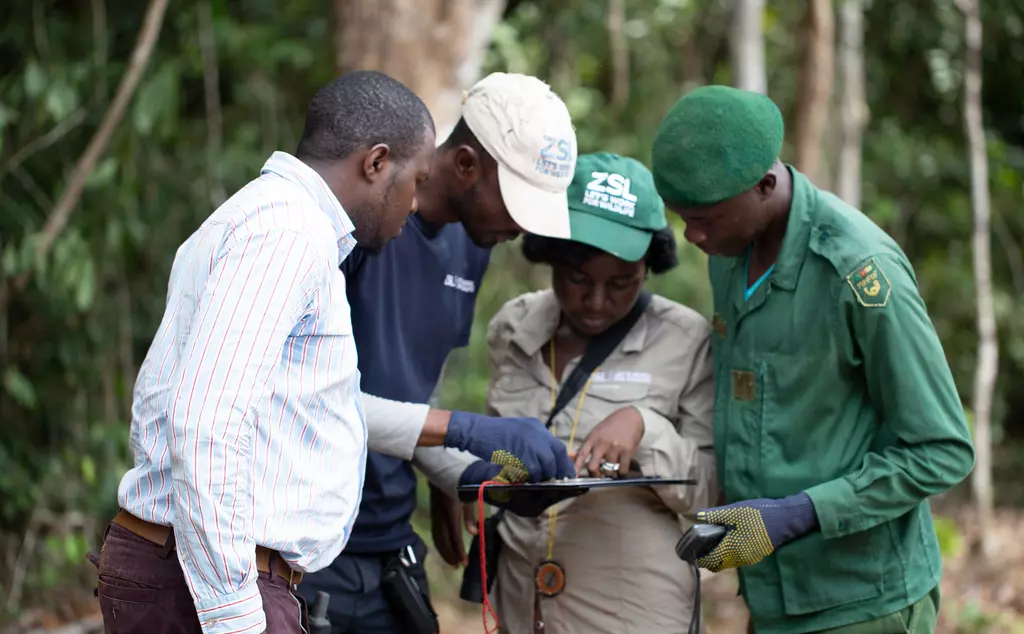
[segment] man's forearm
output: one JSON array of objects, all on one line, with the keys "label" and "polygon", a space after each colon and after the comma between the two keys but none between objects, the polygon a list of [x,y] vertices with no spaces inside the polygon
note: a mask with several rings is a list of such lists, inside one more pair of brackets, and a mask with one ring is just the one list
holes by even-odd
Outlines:
[{"label": "man's forearm", "polygon": [[451,412],[446,410],[432,409],[429,405],[394,401],[363,393],[363,402],[368,434],[368,447],[372,451],[407,460],[411,459],[417,446],[436,446],[443,445],[447,433]]},{"label": "man's forearm", "polygon": [[439,446],[443,445],[448,431],[448,427],[451,415],[451,412],[447,410],[431,409],[428,414],[426,420],[419,437],[418,446],[425,447]]}]

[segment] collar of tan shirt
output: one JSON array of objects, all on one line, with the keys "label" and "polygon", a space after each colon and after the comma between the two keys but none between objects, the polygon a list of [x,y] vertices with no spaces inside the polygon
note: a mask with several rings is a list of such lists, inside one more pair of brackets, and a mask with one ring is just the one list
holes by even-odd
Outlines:
[{"label": "collar of tan shirt", "polygon": [[[527,311],[520,319],[513,323],[511,341],[526,354],[531,357],[537,354],[550,340],[558,326],[560,318],[560,308],[553,291],[548,290],[541,293],[537,301],[527,305]],[[643,351],[648,329],[648,316],[645,312],[616,349],[624,353]]]}]

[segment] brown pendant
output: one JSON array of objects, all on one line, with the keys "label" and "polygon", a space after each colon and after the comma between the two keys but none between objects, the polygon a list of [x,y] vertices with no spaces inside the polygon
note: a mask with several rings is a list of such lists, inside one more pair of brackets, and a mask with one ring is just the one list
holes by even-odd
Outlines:
[{"label": "brown pendant", "polygon": [[535,582],[538,593],[547,597],[553,597],[558,595],[564,590],[566,578],[564,568],[559,564],[552,560],[546,560],[537,567],[535,574]]}]

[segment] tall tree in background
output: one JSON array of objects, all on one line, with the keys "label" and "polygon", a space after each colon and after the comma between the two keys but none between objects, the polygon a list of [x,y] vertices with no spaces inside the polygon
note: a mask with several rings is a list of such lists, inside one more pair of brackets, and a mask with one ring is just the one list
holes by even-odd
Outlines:
[{"label": "tall tree in background", "polygon": [[198,33],[203,70],[204,90],[204,103],[208,134],[207,139],[207,153],[210,173],[208,187],[212,208],[217,208],[226,200],[227,194],[223,179],[223,168],[221,158],[223,150],[223,115],[221,105],[219,67],[216,40],[214,30],[212,0],[200,0],[197,5]]},{"label": "tall tree in background", "polygon": [[863,38],[864,34],[863,13],[864,0],[842,0],[839,12],[839,75],[842,83],[839,116],[841,124],[841,140],[835,177],[835,193],[853,207],[861,208],[861,191],[862,135],[869,116],[865,93],[865,79]]},{"label": "tall tree in background", "polygon": [[731,63],[733,74],[733,83],[735,87],[767,94],[767,77],[765,63],[765,41],[763,27],[765,0],[736,0],[730,36]]},{"label": "tall tree in background", "polygon": [[800,76],[795,116],[794,146],[795,166],[819,186],[827,187],[825,180],[828,171],[824,170],[822,149],[826,122],[828,118],[833,84],[835,48],[834,12],[831,0],[809,0],[803,27],[804,47],[804,61]]},{"label": "tall tree in background", "polygon": [[611,57],[612,79],[610,102],[616,112],[620,112],[627,104],[629,97],[629,86],[630,72],[628,44],[623,29],[626,20],[625,11],[625,0],[608,0],[607,6],[606,23],[609,39]]},{"label": "tall tree in background", "polygon": [[965,49],[963,106],[965,130],[968,142],[971,171],[971,195],[974,219],[972,246],[977,308],[977,324],[979,337],[974,386],[973,404],[975,428],[976,465],[972,477],[972,482],[977,511],[979,548],[986,558],[992,557],[994,545],[991,536],[993,504],[991,449],[991,414],[998,364],[998,350],[992,281],[990,246],[990,200],[987,149],[982,117],[982,26],[980,14],[980,0],[956,0],[965,20]]},{"label": "tall tree in background", "polygon": [[435,120],[438,141],[445,139],[458,121],[463,92],[478,79],[492,31],[502,17],[507,0],[362,0],[333,0],[336,23],[336,65],[340,73],[355,70],[378,70],[402,82],[423,99]]}]

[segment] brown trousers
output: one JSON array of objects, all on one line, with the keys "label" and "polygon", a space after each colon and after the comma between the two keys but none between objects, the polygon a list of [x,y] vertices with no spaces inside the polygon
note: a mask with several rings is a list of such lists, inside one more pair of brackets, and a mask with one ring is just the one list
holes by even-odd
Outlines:
[{"label": "brown trousers", "polygon": [[[202,634],[194,603],[185,581],[174,547],[173,533],[166,545],[157,545],[116,524],[111,524],[105,537],[99,564],[98,596],[106,634]],[[267,622],[266,634],[305,634],[306,615],[305,604],[294,592],[286,579],[273,573],[261,572],[257,581]]]}]

